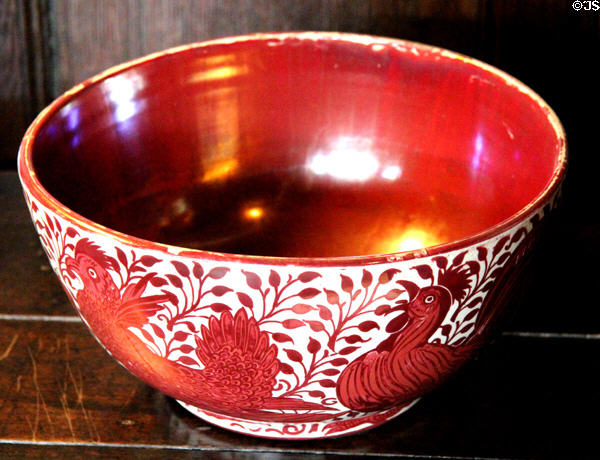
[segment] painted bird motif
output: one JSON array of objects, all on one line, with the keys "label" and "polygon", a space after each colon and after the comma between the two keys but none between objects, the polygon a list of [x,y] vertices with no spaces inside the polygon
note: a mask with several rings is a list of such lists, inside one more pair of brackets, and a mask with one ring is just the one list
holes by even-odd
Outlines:
[{"label": "painted bird motif", "polygon": [[[176,398],[207,410],[235,417],[269,421],[305,421],[331,417],[325,411],[332,411],[328,406],[288,397],[274,397],[273,393],[280,364],[276,345],[270,343],[269,335],[260,329],[255,319],[242,308],[234,316],[227,310],[218,318],[213,315],[195,338],[197,359],[204,369],[191,368],[153,353],[129,328],[141,328],[163,305],[168,299],[163,295],[142,296],[149,280],[157,273],[150,273],[125,288],[122,293],[108,271],[118,270],[118,262],[105,254],[99,247],[86,239],[81,239],[75,247],[73,257],[65,257],[68,276],[80,279],[82,287],[77,291],[76,301],[81,313],[90,328],[112,355],[136,375],[158,389]],[[295,411],[318,411],[321,413],[295,414],[283,413],[284,410]]]},{"label": "painted bird motif", "polygon": [[126,328],[130,326],[139,327],[147,322],[147,318],[163,308],[162,303],[168,299],[165,295],[143,296],[142,294],[150,280],[156,273],[147,274],[137,281],[131,284],[121,292],[110,275],[109,270],[118,270],[118,263],[113,258],[109,257],[96,245],[86,239],[81,239],[74,248],[74,257],[66,256],[64,260],[69,276],[80,279],[82,286],[77,292],[76,301],[85,319],[89,318],[94,322],[95,330],[99,330],[98,335],[110,334],[116,325]]},{"label": "painted bird motif", "polygon": [[376,348],[353,361],[340,375],[336,388],[339,401],[350,409],[361,411],[370,411],[381,410],[410,402],[432,388],[460,362],[464,360],[470,352],[469,347],[454,347],[446,345],[427,343],[429,339],[442,323],[452,303],[452,296],[449,290],[443,286],[435,285],[419,289],[416,294],[405,306],[408,319],[404,327],[398,332],[393,334]]}]

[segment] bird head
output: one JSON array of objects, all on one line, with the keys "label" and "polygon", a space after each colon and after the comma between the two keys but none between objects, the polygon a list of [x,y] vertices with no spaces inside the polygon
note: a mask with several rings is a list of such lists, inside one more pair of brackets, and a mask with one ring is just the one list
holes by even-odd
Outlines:
[{"label": "bird head", "polygon": [[452,297],[449,290],[443,286],[435,285],[421,288],[412,300],[407,306],[407,313],[412,318],[421,318],[433,315],[443,318],[447,313],[450,307],[452,301]]},{"label": "bird head", "polygon": [[78,278],[86,291],[90,293],[95,292],[101,295],[105,295],[118,289],[107,270],[110,264],[109,259],[99,247],[93,244],[88,239],[82,239],[77,244],[74,251],[74,257],[67,256],[64,261],[68,274],[73,278]]}]

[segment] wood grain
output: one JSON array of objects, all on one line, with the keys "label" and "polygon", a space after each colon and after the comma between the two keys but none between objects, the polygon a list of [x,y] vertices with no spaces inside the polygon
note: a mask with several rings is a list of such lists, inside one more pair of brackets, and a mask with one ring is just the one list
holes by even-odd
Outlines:
[{"label": "wood grain", "polygon": [[152,439],[155,434],[152,428],[160,428],[154,421],[154,393],[117,365],[93,340],[81,323],[7,322],[0,323],[2,337],[0,344],[3,371],[0,375],[0,387],[3,400],[0,409],[0,439],[33,442],[47,440],[70,442],[118,442],[125,430],[132,442]]},{"label": "wood grain", "polygon": [[[204,1],[184,0],[156,0],[144,1],[134,0],[97,2],[93,0],[56,0],[53,14],[56,22],[56,45],[59,87],[63,90],[108,67],[139,56],[180,44],[223,36],[269,31],[308,30],[324,30],[343,31],[400,37],[442,45],[477,54],[481,31],[481,3],[474,0],[462,0],[458,2],[414,1],[313,0],[305,1],[245,0],[208,0]],[[461,35],[454,33],[457,27],[461,28]]]},{"label": "wood grain", "polygon": [[30,219],[16,172],[8,171],[0,172],[0,234],[3,238],[0,247],[0,315],[9,314],[28,315],[76,315],[50,267]]},{"label": "wood grain", "polygon": [[[145,460],[170,459],[235,460],[346,460],[348,455],[279,452],[267,452],[263,451],[257,452],[239,451],[223,452],[206,449],[197,449],[186,447],[181,449],[133,447],[91,446],[5,445],[0,445],[0,458],[17,459],[82,459],[88,459],[93,458],[117,460],[122,459],[136,459]],[[381,459],[376,455],[361,455],[351,457],[367,460]]]},{"label": "wood grain", "polygon": [[16,0],[8,0],[0,2],[0,125],[0,168],[14,167],[13,163],[15,159],[19,143],[28,121],[28,112],[31,100],[28,83],[27,52],[26,48],[24,18],[22,3]]}]

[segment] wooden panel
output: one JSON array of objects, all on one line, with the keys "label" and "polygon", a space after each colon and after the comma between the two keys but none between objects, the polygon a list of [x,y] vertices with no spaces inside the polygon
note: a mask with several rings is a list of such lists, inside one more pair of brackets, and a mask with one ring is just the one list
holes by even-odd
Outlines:
[{"label": "wooden panel", "polygon": [[593,11],[574,11],[571,1],[559,2],[551,0],[520,1],[514,0],[501,0],[494,3],[489,13],[493,20],[495,51],[495,64],[524,81],[542,96],[555,110],[565,127],[570,151],[570,168],[567,176],[566,203],[571,220],[600,223],[600,214],[586,211],[588,196],[597,196],[597,172],[600,167],[600,157],[596,154],[598,118],[596,114],[600,105],[600,93],[598,86],[600,71],[597,62],[600,56],[600,13]]},{"label": "wooden panel", "polygon": [[[58,89],[64,90],[84,79],[112,65],[146,54],[180,44],[217,37],[265,31],[308,30],[337,30],[400,37],[437,44],[476,54],[479,53],[481,13],[480,2],[473,0],[462,0],[457,2],[417,1],[312,0],[304,1],[250,0],[208,0],[204,1],[184,0],[134,0],[98,2],[94,0],[55,0],[53,15],[56,26],[57,65],[59,70]],[[458,26],[462,34],[454,33]]]},{"label": "wooden panel", "polygon": [[[176,448],[120,447],[91,445],[87,446],[43,445],[35,445],[31,444],[19,445],[11,444],[7,445],[0,445],[0,458],[15,459],[39,459],[43,460],[54,459],[62,460],[67,459],[107,459],[116,460],[125,459],[154,460],[175,458],[179,460],[193,459],[210,460],[348,460],[348,455],[276,452],[250,452],[246,451],[236,452],[223,452],[210,449]],[[378,455],[361,455],[357,457],[363,460],[381,460]]]},{"label": "wooden panel", "polygon": [[16,172],[8,171],[0,172],[0,234],[3,240],[0,244],[0,263],[2,267],[0,271],[0,315],[10,314],[23,315],[31,314],[44,315],[75,315],[75,311],[70,305],[67,298],[50,266],[35,232],[22,193]]},{"label": "wooden panel", "polygon": [[24,16],[21,2],[14,0],[2,0],[0,4],[0,123],[0,167],[12,167],[20,140],[28,122],[28,109],[30,100],[27,70],[27,59],[25,45],[25,39]]},{"label": "wooden panel", "polygon": [[48,71],[52,66],[47,59],[51,50],[51,37],[49,37],[48,8],[48,0],[33,0],[29,1],[8,0],[0,2],[0,162],[0,169],[14,168],[18,146],[27,127],[34,117],[49,101],[48,85],[50,81]]},{"label": "wooden panel", "polygon": [[[368,2],[370,12],[367,21],[357,30],[378,35],[398,37],[434,45],[446,48],[480,58],[483,48],[483,24],[485,12],[485,2],[468,0],[450,1],[425,0],[417,1],[393,1],[387,0]],[[352,9],[345,14],[352,17]]]},{"label": "wooden panel", "polygon": [[[168,434],[168,425],[155,408],[156,393],[123,369],[103,351],[90,335],[82,323],[31,322],[0,321],[0,348],[3,360],[0,376],[0,392],[2,396],[0,406],[0,438],[18,441],[115,442],[122,440],[124,433],[131,443],[142,442],[151,443],[165,439]],[[159,397],[157,403],[164,404],[165,400]]]},{"label": "wooden panel", "polygon": [[[494,3],[489,12],[492,21],[495,44],[495,64],[518,77],[540,94],[556,111],[566,130],[569,150],[569,169],[564,188],[563,212],[552,242],[540,252],[539,269],[530,279],[530,287],[517,306],[523,310],[522,320],[525,327],[548,328],[550,322],[556,322],[556,330],[586,327],[590,320],[598,325],[598,319],[586,318],[587,312],[592,310],[582,297],[574,301],[579,286],[595,285],[600,261],[600,213],[590,210],[598,195],[598,171],[600,167],[600,157],[597,152],[599,92],[600,71],[597,64],[600,53],[600,13],[592,11],[574,11],[572,2],[500,0]],[[563,306],[553,314],[544,315],[534,312],[530,305],[541,304]]]}]

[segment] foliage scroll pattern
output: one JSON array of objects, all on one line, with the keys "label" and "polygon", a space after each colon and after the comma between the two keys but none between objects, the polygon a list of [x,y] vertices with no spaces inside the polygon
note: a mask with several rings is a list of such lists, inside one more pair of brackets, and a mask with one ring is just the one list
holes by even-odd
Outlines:
[{"label": "foliage scroll pattern", "polygon": [[[308,269],[290,265],[254,265],[225,260],[195,260],[166,252],[117,244],[99,235],[94,235],[59,218],[28,198],[31,214],[43,246],[66,291],[83,318],[111,353],[115,350],[117,340],[124,341],[145,357],[146,366],[131,364],[126,351],[114,355],[138,375],[184,402],[193,410],[232,429],[273,437],[314,437],[343,434],[368,428],[397,415],[456,368],[476,346],[492,307],[485,301],[512,262],[526,250],[539,217],[484,243],[444,255],[363,267],[316,267]],[[181,380],[180,391],[173,391],[170,383],[153,374],[152,366]],[[372,389],[366,375],[376,373],[393,382],[389,387]],[[196,388],[185,389],[189,380]]]}]

